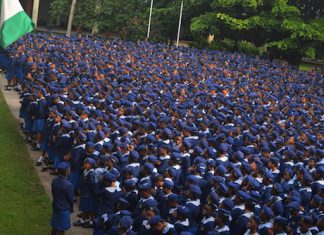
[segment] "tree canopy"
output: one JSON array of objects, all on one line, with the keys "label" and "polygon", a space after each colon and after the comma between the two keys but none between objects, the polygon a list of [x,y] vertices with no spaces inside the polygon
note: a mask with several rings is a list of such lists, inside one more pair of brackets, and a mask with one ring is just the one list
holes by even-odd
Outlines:
[{"label": "tree canopy", "polygon": [[[256,54],[267,53],[270,57],[286,59],[293,63],[298,63],[301,57],[318,58],[323,58],[324,26],[324,18],[322,14],[324,7],[324,2],[319,0],[189,0],[184,0],[184,5],[181,32],[181,39],[193,41],[195,46],[231,50],[238,50],[248,53]],[[133,0],[129,1],[109,0],[78,0],[73,25],[86,29],[91,29],[95,27],[101,32],[117,33],[122,39],[131,40],[144,40],[146,36],[150,4],[150,0]],[[152,17],[150,40],[169,42],[176,38],[181,0],[155,0]],[[50,14],[55,18],[68,19],[68,11],[71,0],[55,0],[51,5]],[[208,35],[214,35],[215,40],[209,45],[206,40]]]}]

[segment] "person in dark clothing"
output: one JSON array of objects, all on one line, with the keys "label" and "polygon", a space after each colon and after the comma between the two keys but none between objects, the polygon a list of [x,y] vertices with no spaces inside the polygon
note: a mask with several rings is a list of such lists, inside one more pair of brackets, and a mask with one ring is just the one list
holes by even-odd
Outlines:
[{"label": "person in dark clothing", "polygon": [[61,162],[58,166],[58,176],[53,180],[51,185],[52,191],[53,200],[52,205],[53,209],[51,221],[51,226],[52,228],[51,235],[60,235],[65,233],[63,232],[67,230],[71,227],[70,222],[70,213],[73,212],[73,187],[71,183],[67,178],[69,174],[70,170],[70,166],[68,162]]}]

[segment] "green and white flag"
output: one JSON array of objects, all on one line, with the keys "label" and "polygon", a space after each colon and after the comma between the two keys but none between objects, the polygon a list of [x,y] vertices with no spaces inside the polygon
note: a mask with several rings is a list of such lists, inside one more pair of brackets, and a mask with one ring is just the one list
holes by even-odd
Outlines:
[{"label": "green and white flag", "polygon": [[2,47],[5,48],[14,42],[26,33],[31,32],[34,28],[34,24],[30,18],[23,9],[19,1],[20,0],[0,0],[1,13],[0,30],[0,42]]}]

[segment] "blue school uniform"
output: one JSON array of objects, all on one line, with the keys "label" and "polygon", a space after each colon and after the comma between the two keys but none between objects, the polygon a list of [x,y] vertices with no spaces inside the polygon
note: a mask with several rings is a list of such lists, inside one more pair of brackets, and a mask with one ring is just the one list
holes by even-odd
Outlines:
[{"label": "blue school uniform", "polygon": [[81,173],[80,184],[80,201],[79,210],[83,212],[95,212],[97,208],[97,200],[96,196],[97,188],[97,181],[96,176],[93,169],[89,170],[84,170],[82,174]]},{"label": "blue school uniform", "polygon": [[70,180],[73,186],[75,192],[79,189],[80,175],[81,177],[82,171],[82,167],[85,157],[85,144],[81,144],[74,147],[71,152],[71,158],[70,162],[71,168]]},{"label": "blue school uniform", "polygon": [[120,188],[116,187],[115,188],[111,187],[107,187],[105,188],[100,190],[99,195],[98,193],[99,200],[97,213],[98,215],[102,215],[106,213],[109,214],[113,214],[116,210],[117,203],[119,198],[122,197],[122,192]]},{"label": "blue school uniform", "polygon": [[71,183],[64,177],[60,176],[52,180],[51,188],[52,186],[53,204],[52,202],[53,212],[51,222],[51,226],[55,229],[59,231],[63,231],[67,230],[71,227],[70,222],[70,214],[73,209],[73,187]]}]

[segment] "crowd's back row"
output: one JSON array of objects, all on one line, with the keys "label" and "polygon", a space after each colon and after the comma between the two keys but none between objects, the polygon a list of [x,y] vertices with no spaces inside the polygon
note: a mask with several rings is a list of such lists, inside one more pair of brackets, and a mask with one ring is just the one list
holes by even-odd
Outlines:
[{"label": "crowd's back row", "polygon": [[283,233],[306,234],[316,234],[323,231],[323,174],[324,168],[323,153],[323,76],[315,72],[301,72],[292,67],[236,53],[170,47],[160,44],[109,41],[93,38],[75,37],[69,38],[57,35],[30,34],[9,48],[9,57],[2,52],[0,62],[7,71],[7,79],[17,79],[21,87],[22,104],[21,113],[27,133],[34,133],[37,146],[47,153],[49,161],[56,167],[65,160],[71,164],[71,179],[75,192],[80,192],[80,210],[84,212],[81,219],[76,225],[93,226],[96,234],[108,234],[122,227],[130,234],[134,231],[140,234],[160,233],[165,234],[244,234],[279,234]]}]

